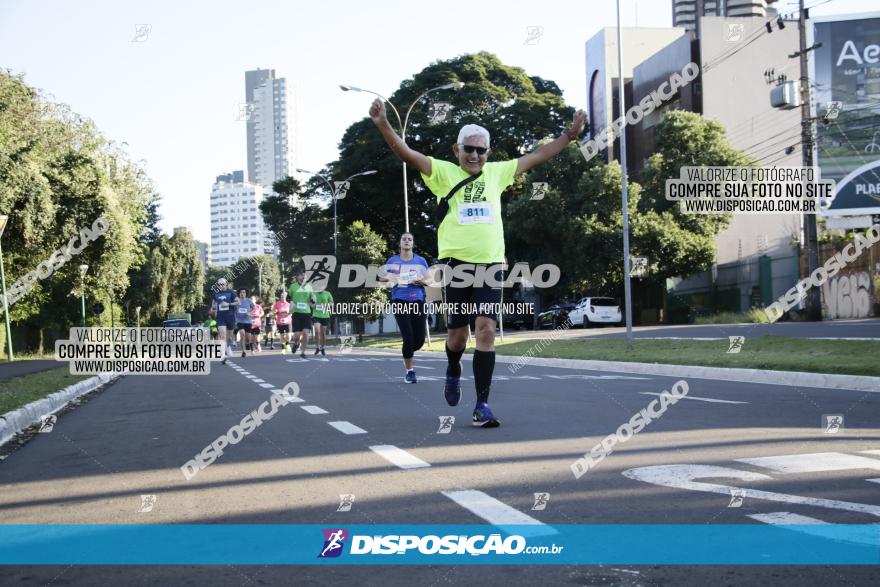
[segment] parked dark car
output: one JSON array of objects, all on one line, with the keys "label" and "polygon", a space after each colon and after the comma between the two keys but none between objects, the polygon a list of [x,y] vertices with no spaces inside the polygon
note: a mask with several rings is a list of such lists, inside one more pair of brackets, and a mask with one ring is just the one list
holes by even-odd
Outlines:
[{"label": "parked dark car", "polygon": [[163,328],[189,328],[193,326],[188,320],[182,319],[172,319],[163,321]]},{"label": "parked dark car", "polygon": [[568,319],[568,314],[577,305],[573,302],[556,302],[546,310],[538,315],[539,328],[556,328],[562,326]]}]

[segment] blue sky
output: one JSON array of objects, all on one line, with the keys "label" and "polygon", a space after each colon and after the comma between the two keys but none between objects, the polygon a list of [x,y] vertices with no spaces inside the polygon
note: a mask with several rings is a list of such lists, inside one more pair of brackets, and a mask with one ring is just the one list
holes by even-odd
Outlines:
[{"label": "blue sky", "polygon": [[[244,100],[244,70],[274,67],[276,75],[300,82],[303,93],[303,168],[317,170],[336,158],[338,142],[347,126],[366,115],[370,96],[339,91],[338,84],[348,83],[389,95],[403,81],[434,61],[484,49],[498,55],[504,62],[559,83],[569,104],[583,108],[586,96],[584,42],[602,27],[615,24],[614,2],[610,0],[486,0],[479,2],[418,2],[391,0],[381,3],[338,1],[309,2],[158,1],[145,2],[5,0],[0,4],[0,66],[25,75],[26,81],[95,121],[104,136],[125,144],[133,159],[142,159],[162,195],[162,228],[169,232],[176,225],[190,225],[198,239],[209,240],[209,193],[215,175],[246,167],[245,124],[236,120],[237,104]],[[670,0],[623,0],[621,7],[623,26],[671,26]],[[814,8],[813,15],[867,12],[873,3],[866,0],[832,0]],[[524,45],[529,26],[542,26],[545,33],[537,45]],[[136,24],[150,24],[150,33],[144,42],[133,42]],[[783,10],[797,4],[784,0]]]}]

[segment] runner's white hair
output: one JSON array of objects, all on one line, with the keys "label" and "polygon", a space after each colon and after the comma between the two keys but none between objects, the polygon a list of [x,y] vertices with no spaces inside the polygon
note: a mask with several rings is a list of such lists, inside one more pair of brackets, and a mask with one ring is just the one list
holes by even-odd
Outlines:
[{"label": "runner's white hair", "polygon": [[463,144],[466,138],[477,136],[483,138],[485,141],[485,147],[490,148],[490,134],[488,130],[481,126],[473,124],[468,124],[461,128],[458,137],[457,144]]}]

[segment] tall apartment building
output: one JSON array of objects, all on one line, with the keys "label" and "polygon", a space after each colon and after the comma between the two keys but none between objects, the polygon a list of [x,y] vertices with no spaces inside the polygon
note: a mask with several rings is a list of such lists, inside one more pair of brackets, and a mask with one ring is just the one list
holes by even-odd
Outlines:
[{"label": "tall apartment building", "polygon": [[243,170],[217,176],[211,192],[210,203],[211,237],[211,250],[213,263],[220,266],[232,266],[242,257],[272,253],[272,243],[265,235],[265,230],[259,206],[265,192],[262,186],[246,181]]},{"label": "tall apartment building", "polygon": [[696,16],[701,3],[703,16],[750,17],[755,16],[765,18],[775,15],[777,11],[768,5],[775,4],[777,0],[672,0],[673,27],[682,27],[692,31],[696,29]]},{"label": "tall apartment building", "polygon": [[245,90],[250,113],[246,126],[248,180],[263,187],[265,193],[270,192],[273,182],[293,174],[301,159],[301,96],[295,84],[283,78],[275,78],[275,69],[259,69],[245,72]]}]

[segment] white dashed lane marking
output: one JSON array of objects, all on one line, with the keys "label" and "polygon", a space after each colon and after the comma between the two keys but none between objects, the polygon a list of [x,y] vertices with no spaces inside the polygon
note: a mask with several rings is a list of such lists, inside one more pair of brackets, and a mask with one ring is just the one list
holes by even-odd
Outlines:
[{"label": "white dashed lane marking", "polygon": [[525,514],[481,491],[473,490],[460,490],[458,491],[444,491],[442,494],[479,517],[496,526],[511,525],[525,525],[534,526],[534,529],[524,527],[522,533],[517,528],[517,533],[526,536],[541,536],[559,534],[556,530],[540,521]]},{"label": "white dashed lane marking", "polygon": [[328,422],[328,424],[341,432],[348,435],[359,434],[367,434],[367,431],[349,422],[345,421],[336,421],[332,422]]},{"label": "white dashed lane marking", "polygon": [[313,405],[309,405],[305,406],[300,406],[303,410],[310,414],[316,415],[319,414],[327,414],[327,411],[317,406]]},{"label": "white dashed lane marking", "polygon": [[404,450],[392,445],[375,445],[368,448],[388,461],[402,469],[425,468],[432,465],[418,458]]}]

